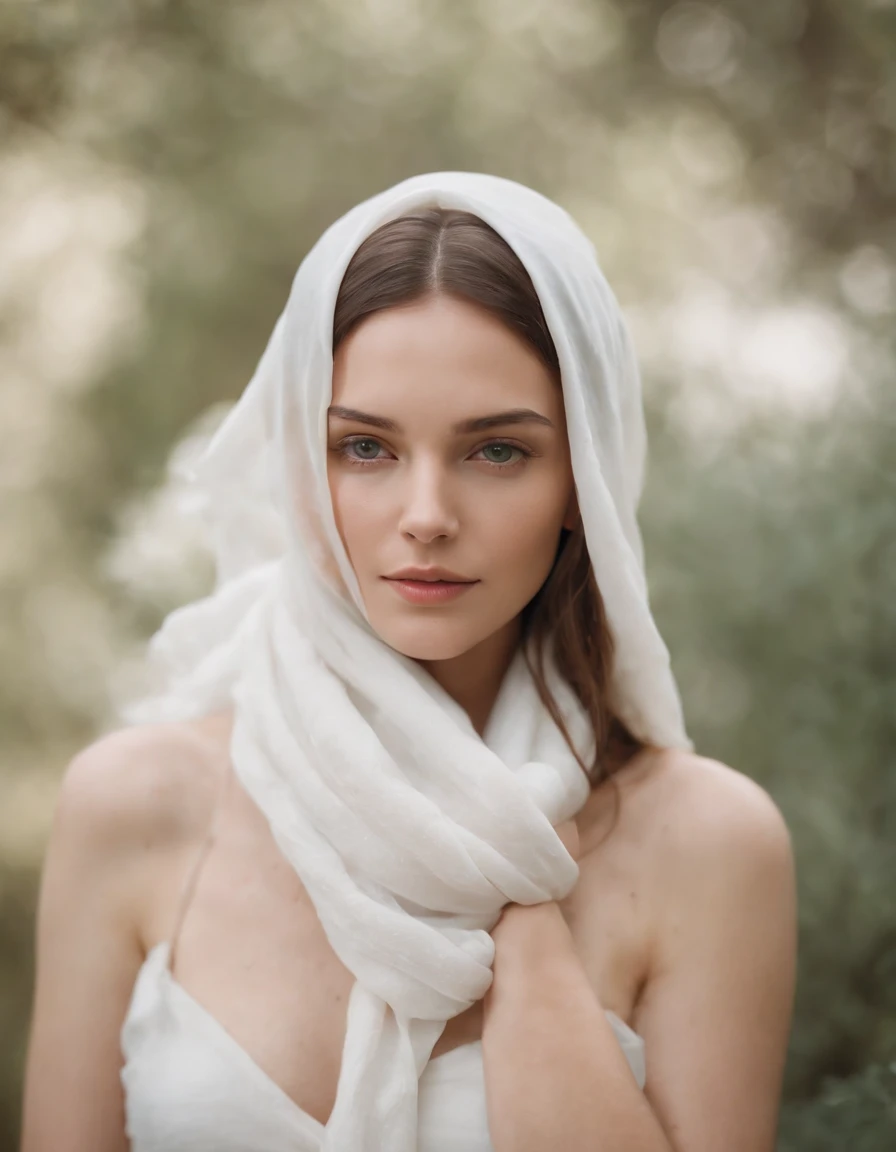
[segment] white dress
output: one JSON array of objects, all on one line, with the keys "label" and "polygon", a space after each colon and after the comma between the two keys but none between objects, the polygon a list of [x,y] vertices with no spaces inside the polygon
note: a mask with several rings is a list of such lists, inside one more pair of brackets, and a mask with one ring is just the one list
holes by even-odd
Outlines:
[{"label": "white dress", "polygon": [[[165,941],[150,951],[139,973],[120,1036],[125,1062],[121,1075],[125,1092],[127,1131],[133,1152],[318,1152],[324,1128],[279,1088],[222,1026],[175,979],[168,965],[170,945]],[[494,1152],[488,1133],[481,1040],[461,1045],[428,1062],[418,1084],[418,1147],[421,1152]],[[645,1084],[644,1041],[612,1012],[606,1014],[640,1088]]]}]

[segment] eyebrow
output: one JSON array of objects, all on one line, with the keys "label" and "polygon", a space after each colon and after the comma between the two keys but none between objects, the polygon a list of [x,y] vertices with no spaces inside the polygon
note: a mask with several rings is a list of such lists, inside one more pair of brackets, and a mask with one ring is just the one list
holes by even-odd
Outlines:
[{"label": "eyebrow", "polygon": [[[554,423],[547,417],[530,409],[518,408],[462,421],[452,426],[452,433],[460,435],[480,431],[499,426],[528,423],[538,423],[551,428],[555,427]],[[374,415],[350,408],[335,405],[328,408],[328,415],[336,416],[349,421],[365,424],[399,434],[403,431],[396,422],[388,418]]]}]

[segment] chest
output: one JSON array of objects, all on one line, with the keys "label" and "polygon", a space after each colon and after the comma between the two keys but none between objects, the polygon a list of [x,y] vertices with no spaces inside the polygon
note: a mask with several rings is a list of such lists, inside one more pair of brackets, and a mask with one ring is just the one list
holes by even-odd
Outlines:
[{"label": "chest", "polygon": [[[325,1124],[335,1100],[353,976],[333,952],[307,891],[274,842],[267,824],[243,792],[238,794],[219,818],[217,836],[203,856],[199,845],[166,861],[160,873],[149,940],[172,940],[171,968],[176,982],[207,1011],[280,1089],[314,1118]],[[590,853],[579,884],[561,905],[587,975],[602,1006],[629,1021],[646,971],[645,902],[629,860],[606,845]],[[481,1001],[448,1022],[433,1051],[433,1059],[482,1036]]]}]

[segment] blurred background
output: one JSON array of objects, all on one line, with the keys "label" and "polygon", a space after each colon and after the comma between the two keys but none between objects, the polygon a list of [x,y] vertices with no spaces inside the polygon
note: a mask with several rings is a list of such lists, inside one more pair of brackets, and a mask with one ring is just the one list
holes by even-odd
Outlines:
[{"label": "blurred background", "polygon": [[0,1151],[16,1149],[23,1061],[33,976],[33,923],[39,871],[60,776],[72,754],[110,726],[139,665],[142,644],[169,609],[207,590],[212,575],[197,527],[177,515],[178,482],[171,472],[246,386],[302,257],[327,224],[360,200],[413,173],[450,168],[488,171],[528,183],[567,206],[591,237],[635,333],[643,369],[653,452],[642,515],[655,613],[670,647],[696,748],[751,775],[772,793],[792,828],[800,881],[800,969],[779,1145],[783,1152],[896,1148],[896,488],[896,2],[892,0],[728,0],[712,3],[626,0],[4,0],[0,6],[0,1079]]}]

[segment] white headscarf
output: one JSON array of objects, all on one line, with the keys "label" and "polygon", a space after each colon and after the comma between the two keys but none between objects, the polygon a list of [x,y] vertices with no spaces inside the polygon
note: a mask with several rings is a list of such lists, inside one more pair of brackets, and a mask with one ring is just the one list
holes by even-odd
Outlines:
[{"label": "white headscarf", "polygon": [[[380,225],[413,210],[433,206],[471,211],[497,231],[521,259],[535,286],[559,357],[572,467],[587,546],[615,643],[611,705],[634,734],[657,745],[689,747],[668,655],[649,608],[636,510],[643,480],[645,437],[639,377],[627,329],[589,241],[563,209],[529,188],[493,176],[451,172],[414,177],[356,206],[325,232],[298,269],[289,299],[249,386],[210,443],[194,474],[214,528],[219,580],[212,596],[171,613],[151,643],[151,654],[167,671],[167,692],[128,716],[132,719],[191,717],[234,702],[235,718],[231,749],[235,773],[268,819],[277,844],[303,881],[336,954],[355,976],[336,1102],[321,1147],[331,1152],[415,1152],[418,1081],[446,1021],[486,994],[494,951],[490,931],[507,901],[527,904],[564,897],[573,887],[579,871],[552,828],[581,810],[590,786],[538,696],[521,654],[516,653],[481,739],[458,704],[416,663],[383,643],[368,622],[361,593],[335,524],[326,474],[327,410],[331,399],[333,314],[344,271],[359,245]],[[594,755],[593,731],[578,700],[548,662],[548,683],[585,763]]]}]

